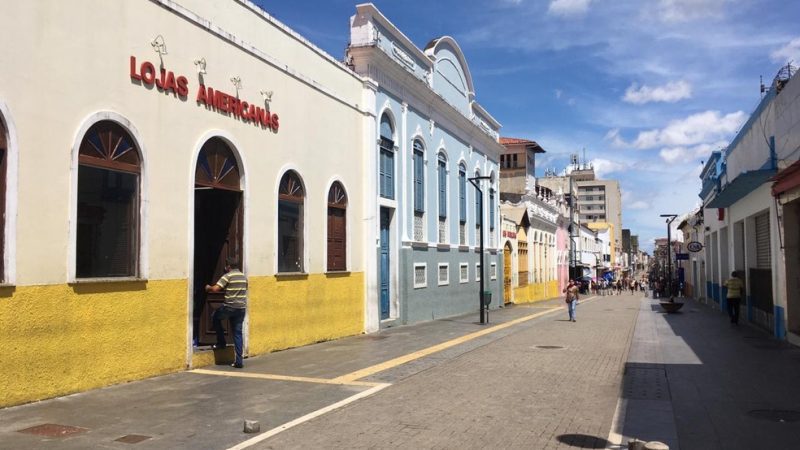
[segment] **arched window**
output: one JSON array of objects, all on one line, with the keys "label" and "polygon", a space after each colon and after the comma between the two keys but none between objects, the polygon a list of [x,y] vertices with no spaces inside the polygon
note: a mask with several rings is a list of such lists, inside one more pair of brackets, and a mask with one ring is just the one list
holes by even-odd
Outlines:
[{"label": "arched window", "polygon": [[327,271],[346,271],[346,219],[347,197],[346,193],[341,183],[337,181],[333,183],[329,191],[328,197],[327,256]]},{"label": "arched window", "polygon": [[111,277],[138,277],[140,188],[140,154],[131,136],[117,122],[103,121],[90,126],[79,146],[78,167],[76,255],[76,278]]},{"label": "arched window", "polygon": [[295,171],[287,171],[280,180],[278,206],[278,272],[304,272],[303,262],[304,202],[305,192],[300,177]]},{"label": "arched window", "polygon": [[[475,245],[478,245],[480,241],[482,230],[482,226],[483,218],[482,214],[483,210],[483,199],[482,192],[479,192],[476,188],[475,193],[475,227],[476,231],[475,238]],[[481,176],[480,171],[476,170],[474,175],[476,178]]]},{"label": "arched window", "polygon": [[466,245],[466,233],[465,226],[467,219],[466,204],[467,206],[466,179],[466,168],[463,163],[459,165],[459,238],[460,245]]},{"label": "arched window", "polygon": [[392,123],[387,114],[383,114],[381,118],[380,125],[379,154],[379,195],[384,198],[390,199],[394,199],[394,136]]},{"label": "arched window", "polygon": [[424,146],[421,140],[415,139],[412,144],[413,150],[413,193],[414,225],[414,240],[418,242],[424,240],[425,183],[424,154]]},{"label": "arched window", "polygon": [[446,243],[447,217],[447,160],[444,152],[439,152],[437,160],[438,188],[438,231],[439,243]]}]

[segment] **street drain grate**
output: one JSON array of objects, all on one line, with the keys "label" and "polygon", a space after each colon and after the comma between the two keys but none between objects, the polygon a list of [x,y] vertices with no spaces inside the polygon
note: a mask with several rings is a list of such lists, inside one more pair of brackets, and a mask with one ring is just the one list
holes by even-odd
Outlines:
[{"label": "street drain grate", "polygon": [[752,410],[746,413],[749,416],[756,419],[780,423],[792,422],[796,422],[800,421],[800,411],[790,410],[785,410],[766,409],[762,410]]},{"label": "street drain grate", "polygon": [[561,346],[547,345],[538,345],[540,346],[536,346],[536,348],[543,349],[561,349],[565,348]]},{"label": "street drain grate", "polygon": [[130,444],[136,444],[151,438],[150,436],[138,435],[127,435],[119,438],[114,441],[119,442]]},{"label": "street drain grate", "polygon": [[88,429],[79,427],[55,424],[43,424],[20,430],[17,432],[48,437],[64,437],[89,431]]}]

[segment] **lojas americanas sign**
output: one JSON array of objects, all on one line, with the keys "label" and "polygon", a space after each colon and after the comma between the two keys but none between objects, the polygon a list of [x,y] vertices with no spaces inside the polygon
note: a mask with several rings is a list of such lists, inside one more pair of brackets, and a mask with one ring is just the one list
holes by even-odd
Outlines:
[{"label": "lojas americanas sign", "polygon": [[[266,109],[214,88],[200,83],[196,92],[196,104],[205,106],[207,110],[212,110],[261,127],[277,133],[279,126],[279,116]],[[149,61],[138,63],[135,56],[130,56],[130,76],[131,80],[149,88],[156,87],[160,92],[171,93],[183,99],[187,99],[189,92],[189,81],[185,76],[176,74],[161,67],[157,70],[155,65]]]}]

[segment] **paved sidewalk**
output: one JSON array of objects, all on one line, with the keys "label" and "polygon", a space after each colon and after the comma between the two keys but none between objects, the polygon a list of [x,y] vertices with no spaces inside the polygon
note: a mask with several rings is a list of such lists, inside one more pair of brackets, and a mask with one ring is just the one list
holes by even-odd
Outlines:
[{"label": "paved sidewalk", "polygon": [[[379,333],[342,339],[246,359],[244,370],[237,371],[225,366],[214,366],[201,370],[179,373],[0,410],[0,448],[76,448],[130,448],[130,442],[142,439],[135,448],[171,448],[215,449],[231,447],[251,437],[241,432],[243,419],[259,420],[263,432],[373,389],[377,385],[409,377],[515,332],[519,324],[498,329],[493,327],[521,320],[563,306],[562,302],[554,300],[491,311],[489,325],[479,325],[475,314],[411,326],[388,329]],[[77,427],[74,434],[50,436],[23,433],[19,430],[50,424]],[[426,355],[425,350],[448,341],[450,346]],[[374,367],[363,375],[363,379],[341,378]],[[395,362],[384,367],[375,367],[388,361]],[[471,333],[489,332],[470,338]],[[41,431],[54,433],[53,427]]]},{"label": "paved sidewalk", "polygon": [[765,332],[745,324],[732,325],[724,314],[692,300],[687,300],[680,313],[668,315],[662,312],[657,299],[642,298],[634,337],[626,366],[621,404],[620,433],[627,438],[634,437],[647,441],[658,440],[669,444],[671,450],[758,449],[777,449],[800,448],[800,348],[774,340]]},{"label": "paved sidewalk", "polygon": [[[629,293],[581,300],[576,323],[568,322],[563,300],[492,310],[490,325],[479,325],[475,314],[328,342],[247,359],[244,370],[237,371],[221,366],[164,376],[17,407],[0,410],[0,449],[180,449],[309,448],[332,449],[371,448],[518,448],[533,449],[616,448],[629,437],[669,442],[672,449],[751,449],[794,448],[800,440],[800,412],[800,385],[800,349],[779,343],[752,327],[730,325],[723,314],[689,300],[680,314],[662,314],[656,300]],[[80,427],[74,434],[48,437],[19,431],[46,424]],[[259,420],[261,434],[243,434],[243,419]]]}]

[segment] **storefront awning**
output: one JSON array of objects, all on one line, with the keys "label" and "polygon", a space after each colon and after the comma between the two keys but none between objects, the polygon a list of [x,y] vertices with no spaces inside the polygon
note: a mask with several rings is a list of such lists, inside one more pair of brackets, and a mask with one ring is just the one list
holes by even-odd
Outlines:
[{"label": "storefront awning", "polygon": [[731,182],[719,193],[714,198],[705,208],[727,208],[741,199],[766,182],[776,173],[775,169],[767,169],[763,170],[758,170],[743,172]]},{"label": "storefront awning", "polygon": [[800,161],[796,161],[773,178],[772,195],[774,196],[778,196],[788,191],[800,186]]}]

